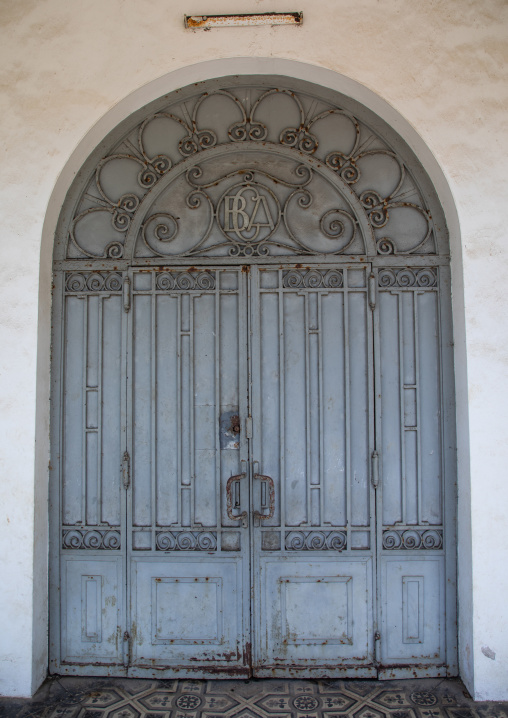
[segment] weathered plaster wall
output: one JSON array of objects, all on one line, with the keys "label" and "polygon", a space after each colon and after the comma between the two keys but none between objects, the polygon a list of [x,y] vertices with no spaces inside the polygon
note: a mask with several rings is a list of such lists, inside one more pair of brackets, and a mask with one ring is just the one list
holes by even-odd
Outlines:
[{"label": "weathered plaster wall", "polygon": [[[193,0],[189,6],[162,1],[103,0],[0,0],[0,34],[1,132],[0,193],[2,224],[0,247],[1,364],[0,543],[2,590],[0,594],[0,694],[29,695],[43,678],[46,668],[47,437],[48,433],[49,300],[51,249],[48,239],[55,220],[55,206],[50,207],[41,255],[43,224],[54,185],[76,146],[80,145],[59,186],[64,186],[90,138],[78,145],[92,126],[123,98],[158,77],[201,61],[238,56],[294,59],[343,74],[383,97],[415,128],[439,163],[453,193],[462,237],[462,249],[452,236],[459,437],[460,629],[462,676],[477,698],[508,698],[508,573],[508,523],[503,519],[508,493],[505,475],[508,462],[505,428],[508,296],[502,289],[502,268],[508,261],[505,233],[507,126],[508,6],[504,0],[387,0],[302,0],[292,8],[283,0]],[[304,10],[304,25],[300,28],[227,28],[204,32],[183,30],[183,12],[194,13],[289,10]],[[36,363],[38,312],[40,321],[39,359]],[[178,75],[192,79],[192,69]]]}]

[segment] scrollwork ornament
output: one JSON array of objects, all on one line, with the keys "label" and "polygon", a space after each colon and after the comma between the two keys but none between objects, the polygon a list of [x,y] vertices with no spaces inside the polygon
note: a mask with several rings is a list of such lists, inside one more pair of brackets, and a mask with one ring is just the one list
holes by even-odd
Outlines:
[{"label": "scrollwork ornament", "polygon": [[352,185],[356,183],[360,178],[360,172],[354,161],[349,157],[344,156],[342,153],[334,151],[328,154],[325,159],[325,164],[340,175],[340,176],[347,184]]},{"label": "scrollwork ornament", "polygon": [[395,254],[395,247],[393,242],[389,237],[383,237],[376,242],[377,253],[381,255],[386,255]]},{"label": "scrollwork ornament", "polygon": [[417,289],[425,289],[434,287],[437,283],[437,276],[435,270],[431,268],[423,268],[418,270],[406,268],[400,269],[392,269],[384,268],[379,271],[378,276],[378,285],[383,288],[396,286],[404,289],[408,289],[412,288]]},{"label": "scrollwork ornament", "polygon": [[207,290],[214,289],[215,285],[214,279],[209,272],[203,271],[196,276],[195,282],[197,287],[201,289]]},{"label": "scrollwork ornament", "polygon": [[120,532],[115,530],[83,529],[63,530],[63,535],[62,544],[64,549],[107,550],[120,550],[121,540]]},{"label": "scrollwork ornament", "polygon": [[164,272],[157,275],[156,284],[157,289],[164,290],[170,290],[174,288],[175,284],[172,274],[168,272]]},{"label": "scrollwork ornament", "polygon": [[188,273],[182,273],[177,276],[176,280],[176,284],[179,289],[184,290],[189,290],[193,289],[195,285],[194,278]]},{"label": "scrollwork ornament", "polygon": [[442,548],[443,542],[443,534],[442,530],[434,529],[403,529],[399,530],[387,530],[383,532],[383,548],[389,550],[398,549],[413,550],[424,549],[429,550]]},{"label": "scrollwork ornament", "polygon": [[416,280],[414,273],[409,269],[404,269],[399,271],[397,275],[397,282],[399,286],[404,287],[410,287],[414,285]]},{"label": "scrollwork ornament", "polygon": [[295,550],[302,550],[305,546],[305,533],[297,531],[287,533],[285,543],[286,549]]},{"label": "scrollwork ornament", "polygon": [[305,287],[310,288],[317,288],[321,286],[323,282],[323,275],[317,270],[309,270],[305,275],[303,281]]},{"label": "scrollwork ornament", "polygon": [[[158,226],[146,232],[149,219],[143,218],[145,234],[134,246],[137,253],[143,244],[157,256],[212,256],[216,249],[222,257],[224,240],[206,243],[215,222],[220,227],[220,214],[213,189],[207,196],[204,188],[215,186],[227,177],[217,178],[199,188],[197,181],[202,172],[197,166],[189,167],[198,152],[208,161],[215,154],[205,155],[209,150],[229,143],[264,143],[262,152],[274,151],[279,144],[279,153],[300,163],[295,175],[302,180],[294,183],[250,167],[237,171],[244,183],[255,185],[254,177],[264,176],[282,187],[292,188],[294,193],[284,199],[277,189],[287,238],[280,231],[270,242],[266,224],[256,237],[257,220],[249,236],[233,237],[230,231],[227,241],[232,244],[230,256],[243,257],[267,256],[272,246],[274,254],[338,254],[353,246],[355,253],[365,253],[353,241],[367,221],[375,234],[378,255],[424,253],[432,253],[432,217],[424,205],[416,181],[397,153],[347,111],[329,105],[313,114],[314,103],[287,88],[273,87],[265,91],[239,91],[238,98],[231,89],[216,89],[185,101],[175,112],[163,111],[147,117],[106,156],[98,162],[69,229],[69,259],[76,259],[76,249],[82,258],[118,259],[124,256],[124,239],[132,228],[135,215],[162,178],[175,169],[175,180],[186,176],[193,190],[186,198],[187,208],[198,209],[207,201],[211,211],[202,237],[190,247],[185,247],[186,227],[178,227],[176,217],[168,213]],[[296,227],[291,231],[288,209],[308,209],[313,202],[312,194],[304,189],[316,173],[328,180],[333,171],[336,180],[331,183],[343,198],[353,193],[360,201],[366,216],[354,218],[350,235],[349,220],[337,210],[327,210],[320,220],[321,235],[342,245],[332,250],[316,251]],[[166,132],[174,146],[158,154],[156,149],[148,151],[147,146],[161,146],[162,131],[146,132],[155,121],[168,121],[179,126],[178,133]],[[206,108],[208,99],[222,97],[236,109],[219,134],[215,124],[220,113],[212,100],[210,116]],[[288,109],[287,127],[273,133],[270,119],[273,106],[283,96],[283,113]],[[420,217],[415,217],[416,232],[413,243],[404,220],[405,210],[419,213],[426,223],[426,231]],[[112,188],[124,165],[128,190],[118,199]],[[89,218],[95,212],[106,212],[114,230],[125,237],[112,243],[109,222],[104,226],[106,215]],[[422,275],[421,282],[416,278],[417,286],[428,287],[432,277]],[[393,229],[380,239],[376,231],[388,225]],[[334,116],[339,120],[338,131],[327,122]],[[106,247],[96,248],[103,230]],[[314,193],[314,204],[320,205],[323,197]],[[184,212],[179,220],[183,225],[188,215]],[[172,157],[175,153],[181,155],[174,165]],[[241,248],[245,243],[253,245],[251,249]],[[121,163],[106,169],[108,164]]]},{"label": "scrollwork ornament", "polygon": [[346,546],[347,538],[345,532],[339,531],[337,532],[331,532],[326,538],[326,545],[328,549],[342,551]]},{"label": "scrollwork ornament", "polygon": [[289,288],[297,288],[303,286],[303,274],[296,270],[289,270],[285,275],[283,281],[283,286]]},{"label": "scrollwork ornament", "polygon": [[422,535],[421,539],[423,546],[427,549],[440,549],[442,546],[443,537],[442,539],[442,532],[435,530],[427,530]]},{"label": "scrollwork ornament", "polygon": [[176,534],[177,545],[180,550],[192,550],[196,548],[196,539],[192,532],[187,531],[183,531]]},{"label": "scrollwork ornament", "polygon": [[204,531],[193,532],[189,531],[162,531],[157,533],[156,540],[156,549],[162,551],[215,551],[217,548],[217,536],[216,532]]},{"label": "scrollwork ornament", "polygon": [[169,243],[176,238],[178,231],[178,223],[175,217],[169,213],[158,213],[149,217],[142,227],[141,232],[146,246],[152,251],[160,254],[159,249],[155,242],[160,242],[164,244]]},{"label": "scrollwork ornament", "polygon": [[395,531],[385,531],[383,534],[383,547],[386,549],[399,549],[402,544],[402,540],[399,532]]},{"label": "scrollwork ornament", "polygon": [[171,532],[161,532],[157,534],[156,541],[156,549],[163,551],[167,551],[174,550],[176,546],[176,542],[175,538]]},{"label": "scrollwork ornament", "polygon": [[199,532],[197,535],[197,543],[199,549],[208,551],[211,550],[215,550],[217,547],[217,541],[215,536],[210,532]]},{"label": "scrollwork ornament", "polygon": [[378,274],[378,286],[387,288],[395,285],[396,281],[396,274],[393,270],[389,269],[381,269]]},{"label": "scrollwork ornament", "polygon": [[85,533],[83,539],[83,543],[86,548],[91,549],[97,549],[101,548],[102,541],[102,537],[99,531],[92,530]]},{"label": "scrollwork ornament", "polygon": [[312,532],[306,537],[305,544],[308,549],[315,550],[322,550],[325,546],[325,535],[321,532],[316,531]]},{"label": "scrollwork ornament", "polygon": [[324,286],[331,288],[339,288],[343,286],[343,275],[342,271],[338,270],[330,270],[324,275],[323,282]]},{"label": "scrollwork ornament", "polygon": [[429,268],[419,270],[416,274],[416,280],[419,287],[431,287],[435,286],[437,281],[436,274],[433,270]]},{"label": "scrollwork ornament", "polygon": [[84,275],[79,273],[75,273],[68,276],[66,283],[66,287],[68,291],[76,292],[80,292],[84,290],[86,286],[86,279]]},{"label": "scrollwork ornament", "polygon": [[405,548],[411,549],[415,549],[419,547],[421,542],[421,537],[419,533],[415,530],[405,530],[402,535],[402,541]]},{"label": "scrollwork ornament", "polygon": [[103,291],[118,292],[122,290],[122,275],[116,272],[106,273],[91,272],[89,273],[73,273],[67,276],[66,283],[66,290],[69,292],[83,293],[81,292],[99,292]]},{"label": "scrollwork ornament", "polygon": [[370,222],[374,229],[379,229],[385,226],[389,219],[388,206],[385,201],[381,198],[379,194],[372,190],[364,191],[360,196],[360,200],[363,206],[367,211]]},{"label": "scrollwork ornament", "polygon": [[114,550],[120,549],[120,533],[117,531],[107,531],[103,537],[103,545],[105,549],[109,549]]},{"label": "scrollwork ornament", "polygon": [[312,531],[308,532],[302,531],[291,531],[286,534],[285,543],[286,550],[308,550],[312,551],[319,550],[328,550],[341,551],[346,548],[347,542],[347,537],[345,531],[333,531],[329,532],[319,531]]},{"label": "scrollwork ornament", "polygon": [[90,291],[95,292],[101,291],[104,287],[104,278],[98,273],[91,273],[88,277],[87,282],[87,286]]},{"label": "scrollwork ornament", "polygon": [[68,531],[65,531],[63,535],[63,548],[74,549],[80,549],[83,544],[83,536],[81,532],[77,530],[72,530]]},{"label": "scrollwork ornament", "polygon": [[323,234],[330,240],[337,240],[343,237],[346,231],[346,222],[351,226],[351,236],[344,246],[341,247],[339,251],[344,252],[350,247],[356,238],[356,222],[353,216],[344,210],[338,209],[332,209],[325,213],[320,220],[320,228]]},{"label": "scrollwork ornament", "polygon": [[113,273],[107,275],[104,285],[105,289],[109,291],[116,292],[120,291],[122,288],[122,284],[121,275]]}]

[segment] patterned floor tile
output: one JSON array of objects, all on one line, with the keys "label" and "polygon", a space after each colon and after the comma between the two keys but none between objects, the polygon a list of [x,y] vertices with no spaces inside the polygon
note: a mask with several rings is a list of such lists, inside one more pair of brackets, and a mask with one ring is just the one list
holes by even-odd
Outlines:
[{"label": "patterned floor tile", "polygon": [[508,703],[473,703],[459,680],[428,679],[401,681],[351,680],[229,680],[225,681],[117,679],[69,678],[57,677],[47,682],[32,700],[23,702],[0,699],[0,717],[11,718],[508,718]]}]

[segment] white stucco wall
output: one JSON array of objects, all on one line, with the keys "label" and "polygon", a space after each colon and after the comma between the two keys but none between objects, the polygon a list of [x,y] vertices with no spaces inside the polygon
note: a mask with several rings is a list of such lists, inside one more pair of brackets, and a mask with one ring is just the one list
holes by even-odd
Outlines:
[{"label": "white stucco wall", "polygon": [[[46,674],[47,476],[51,236],[60,203],[73,173],[100,137],[137,106],[178,86],[206,77],[237,72],[294,74],[351,93],[394,124],[420,155],[443,198],[451,230],[459,447],[459,603],[461,675],[477,699],[508,699],[508,524],[504,516],[508,498],[508,443],[505,439],[508,295],[502,288],[502,267],[507,264],[505,175],[508,144],[508,6],[504,0],[356,0],[303,0],[291,7],[283,0],[194,0],[187,6],[176,2],[127,0],[0,0],[1,153],[0,170],[1,231],[0,248],[0,344],[2,355],[0,379],[0,564],[0,695],[30,695]],[[183,30],[183,13],[289,11],[304,10],[304,27],[223,28],[208,32]],[[210,61],[240,56],[246,60],[218,63]],[[308,63],[308,67],[284,64],[283,59]]]}]

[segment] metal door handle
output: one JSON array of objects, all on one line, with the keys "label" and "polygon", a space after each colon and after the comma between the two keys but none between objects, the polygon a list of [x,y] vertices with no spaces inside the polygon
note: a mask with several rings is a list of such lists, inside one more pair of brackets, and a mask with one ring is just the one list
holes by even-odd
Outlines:
[{"label": "metal door handle", "polygon": [[261,509],[268,508],[268,513],[266,514],[255,511],[253,516],[257,519],[264,520],[272,518],[274,516],[275,506],[275,492],[274,481],[270,476],[254,473],[254,479],[258,479],[262,482],[268,483],[269,491],[269,500],[267,506],[266,500],[261,499]]},{"label": "metal door handle", "polygon": [[[240,474],[231,476],[228,480],[226,486],[227,510],[228,519],[235,521],[242,521],[242,526],[247,528],[247,513],[246,511],[236,514],[233,513],[233,509],[240,509],[240,481],[246,477],[246,473],[242,473]],[[234,492],[234,484],[237,484],[238,488]]]}]

